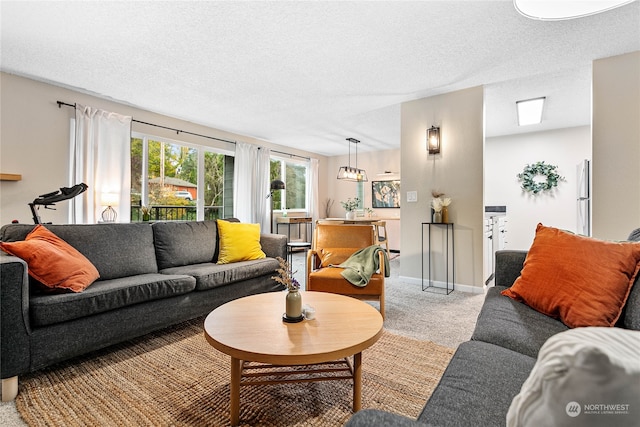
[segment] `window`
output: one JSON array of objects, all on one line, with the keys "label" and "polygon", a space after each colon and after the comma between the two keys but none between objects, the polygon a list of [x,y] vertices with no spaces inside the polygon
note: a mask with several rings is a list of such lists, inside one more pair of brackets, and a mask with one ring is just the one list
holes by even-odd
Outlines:
[{"label": "window", "polygon": [[273,195],[274,210],[280,210],[284,209],[291,210],[307,211],[307,197],[308,163],[304,161],[299,161],[271,156],[271,173],[270,180],[279,179],[285,182],[285,191],[276,191]]},{"label": "window", "polygon": [[231,215],[233,208],[233,156],[215,152],[211,148],[136,134],[131,140],[131,175],[132,179],[131,190],[131,221],[139,221],[143,219],[141,206],[149,207],[150,220],[195,220],[223,218]]}]

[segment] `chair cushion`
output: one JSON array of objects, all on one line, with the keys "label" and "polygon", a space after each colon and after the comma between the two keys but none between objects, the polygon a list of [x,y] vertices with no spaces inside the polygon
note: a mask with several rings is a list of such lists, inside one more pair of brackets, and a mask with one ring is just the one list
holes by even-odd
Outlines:
[{"label": "chair cushion", "polygon": [[342,277],[341,273],[345,270],[341,268],[334,268],[328,267],[310,273],[306,285],[306,290],[311,291],[317,291],[328,292],[346,295],[379,295],[383,293],[384,285],[384,277],[379,273],[373,274],[369,282],[366,286],[362,287],[355,286]]}]

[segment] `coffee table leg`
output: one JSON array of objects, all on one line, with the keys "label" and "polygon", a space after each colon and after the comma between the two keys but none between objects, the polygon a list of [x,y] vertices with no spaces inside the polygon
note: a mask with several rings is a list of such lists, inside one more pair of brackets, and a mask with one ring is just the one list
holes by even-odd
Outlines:
[{"label": "coffee table leg", "polygon": [[360,410],[362,405],[362,378],[361,361],[362,354],[357,352],[354,356],[353,371],[353,378],[354,382],[353,391],[353,411],[356,412]]},{"label": "coffee table leg", "polygon": [[231,357],[231,370],[230,393],[230,422],[232,426],[237,426],[239,423],[240,401],[240,385],[242,366],[242,360]]}]

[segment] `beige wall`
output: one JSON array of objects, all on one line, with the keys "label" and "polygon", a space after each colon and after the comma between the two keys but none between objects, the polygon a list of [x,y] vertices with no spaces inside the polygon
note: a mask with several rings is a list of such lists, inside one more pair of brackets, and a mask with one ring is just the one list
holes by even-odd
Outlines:
[{"label": "beige wall", "polygon": [[[326,157],[272,144],[249,137],[230,133],[150,112],[75,91],[0,72],[1,99],[0,172],[22,174],[22,181],[14,182],[0,181],[0,224],[6,224],[16,219],[23,223],[33,223],[27,204],[40,195],[68,185],[68,170],[70,119],[76,115],[74,109],[67,107],[58,108],[56,101],[79,103],[131,116],[135,119],[204,135],[235,141],[242,141],[256,144],[285,152],[319,159],[320,177],[326,176],[327,164]],[[132,130],[157,136],[234,151],[234,145],[182,133],[178,136],[172,131],[133,122]],[[48,222],[67,223],[68,202],[62,202],[57,205],[57,210],[41,210],[42,220]],[[321,178],[319,193],[321,201],[326,195],[326,185]]]},{"label": "beige wall", "polygon": [[[456,283],[458,290],[482,292],[483,246],[483,87],[475,87],[469,89],[404,103],[401,111],[401,157],[403,202],[401,209],[401,247],[402,261],[400,275],[410,281],[420,281],[422,252],[421,247],[421,223],[429,220],[432,189],[440,191],[453,199],[450,209],[450,219],[455,225]],[[439,126],[441,130],[442,148],[440,155],[428,155],[426,148],[426,129],[432,125]],[[444,256],[444,245],[435,241],[434,246],[434,266],[441,265],[436,270],[435,280],[444,281],[442,263]],[[417,191],[418,199],[417,203],[404,203],[407,191]],[[438,239],[438,233],[434,233],[434,239]]]},{"label": "beige wall", "polygon": [[593,214],[592,231],[594,237],[620,240],[626,238],[632,229],[640,227],[640,52],[634,52],[629,54],[597,60],[593,64],[593,103],[592,118],[593,174],[592,181],[593,185],[592,204]]}]

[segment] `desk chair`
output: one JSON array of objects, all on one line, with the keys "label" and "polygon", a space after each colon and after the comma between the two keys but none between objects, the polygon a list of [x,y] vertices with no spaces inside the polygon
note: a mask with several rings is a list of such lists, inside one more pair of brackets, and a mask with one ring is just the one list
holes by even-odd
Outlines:
[{"label": "desk chair", "polygon": [[383,318],[385,306],[384,279],[384,253],[380,250],[380,270],[373,274],[367,285],[363,287],[355,286],[341,276],[341,272],[345,269],[328,266],[340,264],[345,261],[354,253],[360,249],[376,244],[373,225],[362,225],[328,224],[318,223],[315,229],[311,249],[307,252],[306,283],[306,290],[327,292],[345,295],[364,300],[372,300],[379,301],[379,310]]}]

